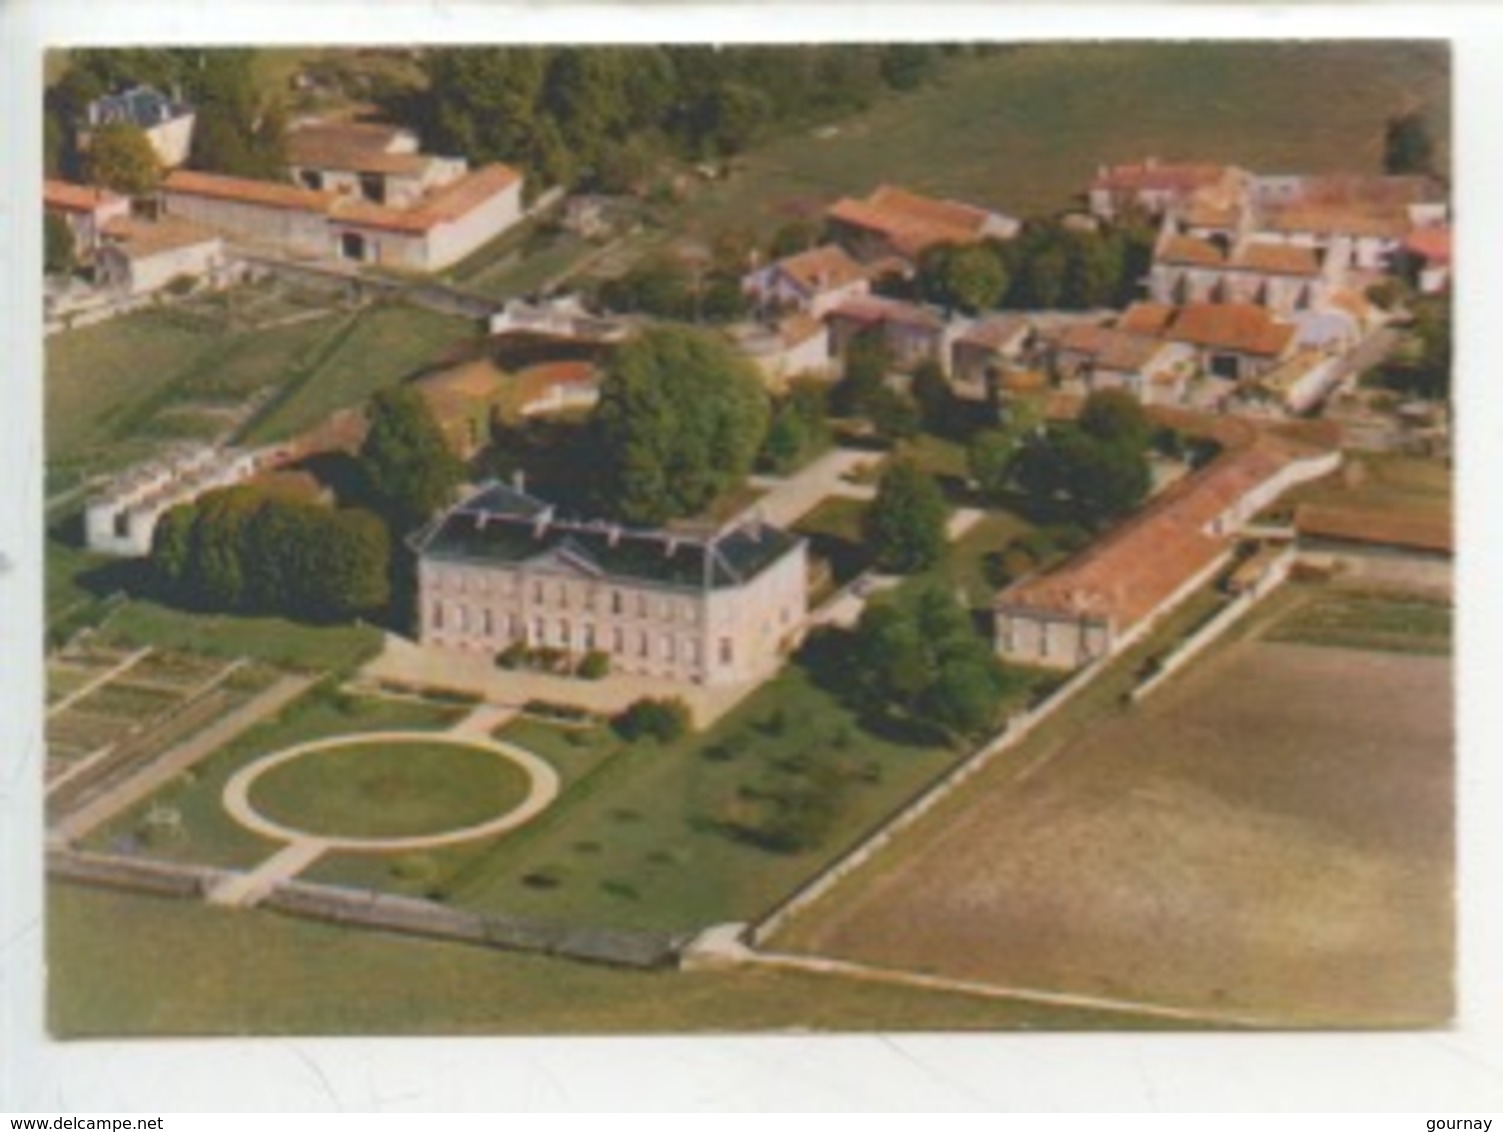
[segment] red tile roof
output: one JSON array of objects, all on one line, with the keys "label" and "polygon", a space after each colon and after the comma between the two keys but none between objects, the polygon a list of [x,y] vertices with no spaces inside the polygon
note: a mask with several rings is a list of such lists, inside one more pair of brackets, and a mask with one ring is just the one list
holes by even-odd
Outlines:
[{"label": "red tile roof", "polygon": [[1282,355],[1294,340],[1296,326],[1276,322],[1265,308],[1245,303],[1193,303],[1180,307],[1164,334],[1170,339],[1208,348],[1255,355],[1275,357]]},{"label": "red tile roof", "polygon": [[1161,335],[1174,317],[1175,309],[1172,305],[1144,301],[1132,304],[1117,320],[1118,329],[1138,334]]},{"label": "red tile roof", "polygon": [[72,212],[91,213],[106,205],[115,205],[127,199],[106,189],[50,179],[45,179],[44,184],[43,200],[45,208]]},{"label": "red tile roof", "polygon": [[209,228],[178,217],[167,216],[154,221],[148,221],[122,217],[111,220],[104,226],[104,235],[129,259],[141,259],[169,251],[219,241],[221,237],[219,233]]},{"label": "red tile roof", "polygon": [[778,261],[774,266],[807,290],[814,293],[838,289],[867,277],[868,271],[837,245],[827,244],[801,252]]},{"label": "red tile roof", "polygon": [[1115,328],[1091,325],[1077,325],[1069,328],[1060,340],[1059,349],[1087,355],[1101,368],[1131,373],[1141,370],[1166,346],[1159,338],[1129,332]]},{"label": "red tile roof", "polygon": [[1158,250],[1156,258],[1163,262],[1196,266],[1221,267],[1226,263],[1226,255],[1218,246],[1207,240],[1186,236],[1169,236],[1163,241]]},{"label": "red tile roof", "polygon": [[1449,516],[1435,517],[1374,509],[1302,504],[1295,509],[1294,525],[1299,535],[1343,541],[1392,546],[1449,554],[1454,553],[1454,530]]},{"label": "red tile roof", "polygon": [[1228,173],[1228,166],[1208,163],[1163,163],[1150,159],[1140,163],[1111,166],[1100,171],[1091,183],[1091,188],[1124,191],[1169,191],[1185,193],[1214,184],[1222,179]]},{"label": "red tile roof", "polygon": [[1450,264],[1452,257],[1452,229],[1448,227],[1418,229],[1412,232],[1405,242],[1405,249],[1432,264]]},{"label": "red tile roof", "polygon": [[1271,231],[1401,239],[1413,226],[1404,206],[1387,206],[1298,204],[1273,211],[1264,223]]},{"label": "red tile roof", "polygon": [[892,322],[937,332],[943,329],[944,322],[938,315],[921,307],[900,300],[868,295],[848,298],[827,313],[826,318],[843,318],[859,322],[874,324]]},{"label": "red tile roof", "polygon": [[360,201],[340,199],[332,215],[336,222],[346,226],[372,228],[408,234],[424,234],[438,225],[460,219],[522,179],[520,173],[508,166],[496,163],[473,171],[434,191],[410,209],[401,210]]},{"label": "red tile roof", "polygon": [[399,127],[373,123],[345,122],[318,122],[290,130],[287,135],[288,165],[356,172],[407,174],[420,172],[432,158],[416,153],[394,153],[389,150],[403,132]]},{"label": "red tile roof", "polygon": [[1233,262],[1236,267],[1265,274],[1304,276],[1317,276],[1320,272],[1319,257],[1313,248],[1270,242],[1255,241],[1247,244],[1238,250]]},{"label": "red tile roof", "polygon": [[843,198],[830,208],[827,215],[830,219],[883,235],[901,254],[912,257],[933,246],[949,243],[963,244],[976,242],[984,238],[986,225],[996,214],[962,203],[925,197],[894,186],[882,185],[864,200]]},{"label": "red tile roof", "polygon": [[1117,632],[1125,631],[1158,609],[1166,600],[1228,550],[1229,540],[1206,531],[1211,523],[1296,458],[1314,453],[1264,434],[1246,448],[1225,452],[1208,466],[1173,485],[1113,531],[1054,570],[1011,586],[996,597],[995,607],[1111,620]]},{"label": "red tile roof", "polygon": [[166,193],[196,196],[297,211],[326,214],[338,198],[334,193],[313,191],[278,182],[232,177],[186,170],[176,170],[168,175],[162,186]]}]

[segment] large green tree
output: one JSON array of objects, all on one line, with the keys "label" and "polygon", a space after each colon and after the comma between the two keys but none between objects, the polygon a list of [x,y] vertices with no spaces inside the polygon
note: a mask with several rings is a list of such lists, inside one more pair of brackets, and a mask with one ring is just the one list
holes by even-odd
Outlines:
[{"label": "large green tree", "polygon": [[653,524],[697,513],[746,477],[764,440],[769,418],[768,400],[755,369],[717,334],[686,327],[661,326],[648,329],[617,351],[606,372],[592,426],[601,465],[601,506],[629,523]]},{"label": "large green tree", "polygon": [[875,497],[864,515],[864,534],[878,567],[892,573],[917,573],[937,564],[943,556],[946,544],[947,505],[935,481],[906,459],[891,463],[881,477]]},{"label": "large green tree", "polygon": [[860,703],[869,711],[903,717],[934,727],[955,740],[974,738],[994,728],[1004,697],[1015,682],[997,661],[988,642],[976,631],[969,612],[948,588],[930,583],[913,589],[900,589],[895,597],[875,599],[863,612],[855,632],[851,680]]},{"label": "large green tree", "polygon": [[369,427],[359,455],[368,481],[381,508],[396,532],[409,530],[428,520],[435,512],[449,503],[464,474],[464,467],[452,451],[421,393],[411,386],[403,385],[386,388],[373,397],[367,409]]},{"label": "large green tree", "polygon": [[162,174],[159,161],[145,133],[139,127],[126,123],[110,123],[95,130],[90,139],[87,160],[87,175],[91,182],[123,194],[135,196],[148,194],[155,190]]}]

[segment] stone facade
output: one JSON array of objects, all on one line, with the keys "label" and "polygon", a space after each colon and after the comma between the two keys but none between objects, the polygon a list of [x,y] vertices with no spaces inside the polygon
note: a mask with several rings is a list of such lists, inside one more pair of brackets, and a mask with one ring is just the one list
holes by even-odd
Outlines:
[{"label": "stone facade", "polygon": [[424,645],[494,656],[517,644],[578,655],[600,650],[609,656],[613,671],[711,685],[760,680],[777,670],[786,647],[798,638],[806,615],[807,563],[803,541],[753,521],[702,536],[555,519],[552,508],[515,489],[492,483],[449,512],[418,539],[419,639]]}]

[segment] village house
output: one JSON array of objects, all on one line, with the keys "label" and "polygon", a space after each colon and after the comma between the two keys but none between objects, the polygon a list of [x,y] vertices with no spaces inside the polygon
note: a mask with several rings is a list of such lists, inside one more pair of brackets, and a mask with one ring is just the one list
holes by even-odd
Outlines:
[{"label": "village house", "polygon": [[119,556],[145,556],[150,553],[157,521],[172,507],[193,501],[208,491],[238,484],[257,474],[263,462],[257,452],[196,445],[130,469],[116,477],[101,494],[89,499],[84,510],[85,545],[92,551]]},{"label": "village house", "polygon": [[631,323],[626,319],[601,317],[590,312],[576,296],[569,295],[538,303],[517,299],[509,300],[491,317],[488,328],[493,337],[511,334],[528,335],[570,343],[598,346],[612,345],[624,341],[631,334]]},{"label": "village house", "polygon": [[214,288],[228,278],[228,264],[222,239],[217,232],[181,218],[165,217],[154,221],[130,218],[113,219],[105,226],[104,239],[97,252],[97,282],[134,296],[156,292],[182,279],[195,286],[203,282]]},{"label": "village house", "polygon": [[974,400],[986,400],[996,393],[996,384],[1005,373],[1023,366],[1027,352],[1034,339],[1033,325],[1022,316],[994,315],[979,319],[962,330],[953,340],[949,367],[953,389],[957,395]]},{"label": "village house", "polygon": [[1452,229],[1448,226],[1416,230],[1406,238],[1396,258],[1396,267],[1410,278],[1422,294],[1436,294],[1446,290],[1450,287],[1452,262]]},{"label": "village house", "polygon": [[922,196],[895,186],[881,185],[864,199],[842,198],[827,211],[826,221],[834,239],[857,259],[868,264],[895,257],[913,264],[929,249],[943,245],[969,245],[989,239],[1010,240],[1022,229],[1019,221],[1004,214],[953,201]]},{"label": "village house", "polygon": [[417,198],[409,207],[397,208],[328,190],[315,190],[288,184],[178,170],[165,179],[159,194],[165,211],[220,230],[233,239],[279,253],[371,264],[418,272],[436,272],[460,260],[522,219],[521,175],[506,165],[495,164],[464,174]]},{"label": "village house", "polygon": [[1296,415],[1308,413],[1320,405],[1335,389],[1341,380],[1340,357],[1321,350],[1303,349],[1279,366],[1264,373],[1256,382],[1256,387],[1276,401],[1285,412]]},{"label": "village house", "polygon": [[302,188],[329,192],[399,209],[416,206],[425,194],[462,176],[468,167],[463,159],[438,157],[419,153],[419,137],[409,130],[387,124],[339,121],[317,121],[294,126],[287,134],[287,166],[291,179]]},{"label": "village house", "polygon": [[137,86],[95,100],[86,107],[86,128],[80,132],[79,144],[80,150],[87,150],[92,132],[103,126],[114,124],[129,124],[143,131],[160,165],[166,169],[174,169],[184,164],[190,152],[196,115],[193,108],[182,101],[147,86]]},{"label": "village house", "polygon": [[1140,163],[1099,167],[1087,190],[1088,206],[1091,214],[1109,222],[1118,219],[1123,212],[1138,212],[1151,217],[1159,217],[1196,199],[1204,206],[1219,205],[1224,208],[1240,197],[1249,175],[1236,167],[1210,163],[1170,163],[1149,157]]},{"label": "village house", "polygon": [[105,226],[111,221],[128,217],[132,208],[129,199],[108,190],[47,178],[43,184],[43,204],[45,213],[61,216],[68,224],[73,236],[75,256],[81,261],[89,261],[101,240]]},{"label": "village house", "polygon": [[1078,382],[1086,392],[1104,389],[1124,389],[1143,402],[1153,404],[1176,404],[1182,401],[1197,368],[1195,350],[1187,344],[1118,328],[1086,324],[1077,324],[1066,329],[1055,346],[1055,369],[1066,382]]},{"label": "village house", "polygon": [[743,290],[761,310],[772,312],[798,310],[817,319],[846,299],[870,293],[869,271],[837,245],[830,244],[810,249],[770,263],[748,274],[743,281]]},{"label": "village house", "polygon": [[1117,328],[1133,333],[1151,335],[1194,347],[1199,371],[1212,377],[1238,382],[1256,378],[1287,359],[1297,346],[1297,327],[1291,323],[1278,321],[1263,307],[1244,303],[1190,303],[1183,306],[1146,302],[1134,304],[1118,319]]},{"label": "village house", "polygon": [[780,393],[786,390],[789,379],[803,375],[829,377],[833,368],[830,350],[830,331],[826,323],[808,314],[794,312],[771,324],[763,323],[749,324],[731,328],[729,334],[734,345],[754,362],[770,392]]},{"label": "village house", "polygon": [[1420,176],[1378,176],[1331,174],[1254,177],[1249,196],[1260,238],[1337,251],[1351,269],[1371,273],[1384,272],[1410,231],[1447,224],[1449,210],[1442,185],[1431,178]]},{"label": "village house", "polygon": [[560,518],[551,506],[513,486],[490,483],[444,514],[412,539],[418,559],[419,638],[425,646],[493,657],[512,646],[554,650],[576,657],[598,651],[608,655],[615,672],[707,685],[737,684],[771,676],[800,634],[806,613],[808,567],[804,541],[753,518],[705,535],[633,528]]},{"label": "village house", "polygon": [[994,604],[995,648],[1002,660],[1070,670],[1109,657],[1132,644],[1168,613],[1230,563],[1237,533],[1250,518],[1291,487],[1329,473],[1340,464],[1340,453],[1261,433],[1248,444],[1225,451],[1208,466],[1175,483],[1111,532],[1054,570],[1021,580],[999,593]]},{"label": "village house", "polygon": [[1158,303],[1253,303],[1282,316],[1326,306],[1344,281],[1345,245],[1337,240],[1323,248],[1285,244],[1254,238],[1242,239],[1229,243],[1222,237],[1201,238],[1178,233],[1170,220],[1156,244],[1148,281],[1149,298]]},{"label": "village house", "polygon": [[879,296],[867,295],[845,301],[828,312],[825,320],[829,330],[831,355],[843,358],[853,338],[864,332],[880,334],[895,368],[907,370],[929,360],[948,370],[951,338],[959,331],[936,312],[908,302]]}]

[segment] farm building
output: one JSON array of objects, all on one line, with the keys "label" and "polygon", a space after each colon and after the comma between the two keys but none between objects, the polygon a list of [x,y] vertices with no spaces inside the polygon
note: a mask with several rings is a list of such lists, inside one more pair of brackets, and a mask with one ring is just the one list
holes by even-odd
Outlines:
[{"label": "farm building", "polygon": [[210,490],[232,486],[248,479],[261,469],[256,452],[200,446],[194,446],[128,470],[114,479],[103,493],[87,502],[85,513],[85,542],[91,551],[122,556],[144,556],[150,553],[156,525],[161,516],[176,505],[191,502]]},{"label": "farm building", "polygon": [[780,665],[784,651],[799,634],[806,612],[807,565],[804,541],[753,519],[704,535],[559,518],[552,507],[516,488],[492,482],[447,512],[413,538],[418,560],[420,642],[431,647],[493,656],[514,645],[555,649],[567,654],[607,653],[614,671],[700,684],[732,684],[766,678]]},{"label": "farm building", "polygon": [[1205,468],[1176,483],[1103,538],[1052,571],[1024,579],[1001,592],[994,602],[995,645],[1003,660],[1068,669],[1110,656],[1134,641],[1156,621],[1207,582],[1229,561],[1235,535],[1246,521],[1290,487],[1327,474],[1339,464],[1340,453],[1261,434],[1244,446],[1224,453]]},{"label": "farm building", "polygon": [[292,180],[301,187],[315,191],[331,191],[343,196],[395,208],[405,208],[417,205],[424,194],[463,175],[467,166],[463,159],[437,157],[420,153],[418,136],[409,130],[386,124],[336,121],[316,121],[294,127],[287,134],[287,166]]},{"label": "farm building", "polygon": [[493,164],[456,178],[416,199],[410,207],[397,208],[328,190],[314,190],[289,184],[182,171],[171,174],[161,188],[164,211],[219,230],[236,240],[280,253],[372,264],[427,273],[448,267],[520,220],[522,176],[505,165]]},{"label": "farm building", "polygon": [[1034,337],[1033,325],[1024,317],[999,315],[986,317],[968,326],[955,337],[951,345],[950,370],[955,392],[979,401],[988,397],[993,382],[1003,373],[1019,366]]},{"label": "farm building", "polygon": [[791,378],[801,375],[827,376],[832,368],[829,330],[825,323],[809,315],[796,313],[787,316],[772,324],[754,324],[730,329],[730,336],[734,345],[754,362],[768,387],[775,392],[781,392]]},{"label": "farm building", "polygon": [[760,309],[798,310],[818,318],[847,298],[868,294],[870,287],[869,272],[840,247],[832,244],[813,248],[770,263],[748,274],[743,281],[743,289]]},{"label": "farm building", "polygon": [[1136,334],[1150,335],[1194,347],[1199,368],[1206,374],[1234,381],[1251,380],[1274,368],[1293,354],[1297,344],[1297,326],[1277,320],[1263,307],[1242,303],[1190,303],[1183,306],[1146,302],[1132,305],[1119,319],[1116,328]]},{"label": "farm building", "polygon": [[1004,214],[953,201],[926,197],[895,186],[882,185],[864,199],[842,198],[825,215],[835,240],[860,261],[869,263],[891,257],[914,262],[928,249],[944,244],[975,244],[987,239],[1011,240],[1021,230],[1020,222]]},{"label": "farm building", "polygon": [[949,343],[954,329],[935,311],[896,299],[867,295],[846,300],[828,312],[825,319],[829,329],[831,354],[842,358],[854,337],[864,332],[879,333],[889,351],[894,365],[905,370],[926,361],[934,361],[947,369],[949,361]]},{"label": "farm building", "polygon": [[98,281],[132,295],[148,294],[162,289],[177,280],[188,280],[194,287],[205,281],[214,287],[226,276],[227,264],[222,238],[217,232],[181,218],[167,217],[158,220],[120,219],[111,221],[105,228],[105,238],[97,253]]},{"label": "farm building", "polygon": [[1127,210],[1160,216],[1174,208],[1196,202],[1202,207],[1217,205],[1224,206],[1239,197],[1248,175],[1235,167],[1211,163],[1171,163],[1148,156],[1143,162],[1099,167],[1087,190],[1090,213],[1109,222]]},{"label": "farm building", "polygon": [[128,198],[103,189],[48,178],[43,185],[43,202],[45,213],[63,216],[73,233],[75,254],[79,259],[88,260],[100,242],[105,226],[113,220],[128,218],[131,208]]},{"label": "farm building", "polygon": [[1089,390],[1116,388],[1125,389],[1144,402],[1172,404],[1182,400],[1196,369],[1194,349],[1183,343],[1112,327],[1078,324],[1066,329],[1055,347],[1055,365],[1061,376],[1068,380],[1079,381]]}]

